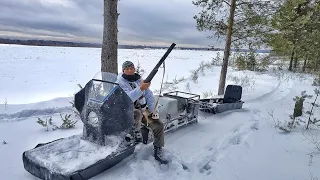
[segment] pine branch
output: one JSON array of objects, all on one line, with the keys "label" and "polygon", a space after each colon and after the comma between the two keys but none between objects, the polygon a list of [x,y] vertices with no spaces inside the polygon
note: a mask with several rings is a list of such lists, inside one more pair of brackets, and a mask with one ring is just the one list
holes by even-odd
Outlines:
[{"label": "pine branch", "polygon": [[225,0],[222,1],[227,4],[227,5],[231,7],[231,4]]},{"label": "pine branch", "polygon": [[240,37],[231,41],[231,43],[233,43],[241,40],[246,39],[249,37],[247,36],[243,36],[245,37]]},{"label": "pine branch", "polygon": [[285,131],[283,132],[289,133],[292,131],[283,127],[279,126],[279,129]]},{"label": "pine branch", "polygon": [[311,123],[315,124],[319,122],[320,122],[320,120],[315,120]]},{"label": "pine branch", "polygon": [[236,5],[236,6],[240,6],[245,4],[249,4],[249,2],[242,2],[237,4]]},{"label": "pine branch", "polygon": [[[313,103],[313,105],[310,112],[311,112],[309,116],[307,125],[306,129],[310,128],[309,127],[309,125],[311,121],[311,114],[313,113],[314,105],[316,102],[319,94],[318,93]],[[315,124],[314,122],[313,124]]]}]

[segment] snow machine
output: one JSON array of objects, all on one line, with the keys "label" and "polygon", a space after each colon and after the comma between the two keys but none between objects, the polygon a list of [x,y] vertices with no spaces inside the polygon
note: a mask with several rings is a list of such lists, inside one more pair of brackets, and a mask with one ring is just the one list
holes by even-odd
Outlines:
[{"label": "snow machine", "polygon": [[[41,144],[38,144],[35,148],[25,151],[22,156],[24,167],[28,172],[37,177],[44,180],[84,180],[95,176],[114,166],[133,153],[135,149],[136,143],[133,138],[127,138],[133,136],[133,128],[134,116],[133,111],[134,107],[134,103],[126,93],[116,82],[117,75],[105,72],[99,72],[79,92],[75,94],[74,102],[76,108],[80,114],[81,121],[83,122],[83,133]],[[200,96],[193,94],[175,91],[159,96],[154,96],[158,100],[159,108],[159,118],[163,121],[165,128],[165,133],[171,132],[180,128],[197,122]],[[145,82],[151,81],[163,61],[173,48],[175,44],[173,44],[145,80]],[[142,126],[143,143],[148,143],[148,127]]]},{"label": "snow machine", "polygon": [[[82,134],[60,139],[50,142],[38,145],[33,149],[23,152],[23,161],[25,169],[32,174],[40,179],[53,180],[81,180],[88,179],[99,174],[120,162],[125,158],[131,155],[134,151],[136,143],[126,138],[128,134],[133,135],[132,129],[133,123],[133,111],[134,105],[132,101],[116,82],[116,75],[109,73],[98,73],[94,78],[87,83],[85,87],[75,95],[75,107],[80,113],[81,120],[84,124]],[[163,121],[165,128],[165,133],[167,133],[197,122],[200,96],[199,95],[175,91],[159,96],[155,95],[156,101],[159,97],[159,117]],[[147,143],[148,139],[142,140]]]},{"label": "snow machine", "polygon": [[80,135],[75,135],[70,137],[58,139],[48,143],[38,145],[33,149],[23,152],[23,158],[24,168],[29,172],[40,179],[51,180],[81,180],[88,179],[102,172],[118,163],[133,153],[135,148],[133,144],[125,140],[126,136],[131,133],[133,124],[133,103],[129,96],[115,83],[117,75],[109,73],[99,73],[100,78],[96,77],[88,82],[83,89],[75,95],[75,107],[80,113],[80,117],[83,123],[83,133]]},{"label": "snow machine", "polygon": [[241,99],[242,95],[242,87],[238,85],[228,85],[226,89],[225,93],[223,97],[210,98],[204,99],[200,99],[200,106],[199,110],[205,112],[212,113],[214,114],[236,109],[241,109],[244,103]]}]

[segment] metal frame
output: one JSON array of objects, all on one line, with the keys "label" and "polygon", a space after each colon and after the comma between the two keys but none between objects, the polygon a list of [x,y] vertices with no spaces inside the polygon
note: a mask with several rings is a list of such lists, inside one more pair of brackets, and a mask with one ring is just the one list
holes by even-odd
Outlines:
[{"label": "metal frame", "polygon": [[[176,129],[180,129],[180,128],[185,126],[189,124],[196,123],[197,121],[197,117],[192,117],[190,120],[189,115],[190,114],[183,114],[185,115],[180,115],[177,117],[171,118],[173,117],[167,117],[163,119],[164,121],[164,123],[165,133],[173,131]],[[179,91],[172,91],[170,92],[164,93],[163,96],[166,97],[177,99],[177,98],[182,99],[184,99],[188,105],[189,104],[191,103],[194,104],[199,104],[200,102],[200,95],[196,94]],[[172,129],[169,126],[169,129],[167,129],[169,124],[175,121],[178,121],[177,127],[176,127]],[[180,96],[179,97],[179,92],[180,94],[189,95],[188,97]]]},{"label": "metal frame", "polygon": [[[195,100],[192,98],[198,98],[198,102],[200,99],[200,95],[196,94],[189,93],[180,91],[171,91],[173,92],[168,92],[163,94],[163,96],[175,96],[186,99],[192,99]],[[178,95],[178,93],[186,94],[190,95],[194,95],[190,97],[183,97]],[[175,95],[172,95],[172,93],[175,93]]]},{"label": "metal frame", "polygon": [[109,83],[117,85],[120,85],[117,83],[113,82],[104,80],[96,79],[92,79],[93,81],[97,81]]}]

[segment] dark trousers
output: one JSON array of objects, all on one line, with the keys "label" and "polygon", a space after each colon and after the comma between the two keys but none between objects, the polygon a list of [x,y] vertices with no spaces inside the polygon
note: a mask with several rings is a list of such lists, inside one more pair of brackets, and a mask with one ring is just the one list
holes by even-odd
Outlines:
[{"label": "dark trousers", "polygon": [[164,127],[163,123],[160,119],[156,120],[149,118],[149,122],[143,115],[143,109],[134,109],[134,118],[135,122],[134,123],[134,127],[135,131],[140,131],[141,127],[141,123],[143,123],[149,127],[152,131],[153,132],[154,142],[153,141],[154,146],[160,147],[164,147]]}]

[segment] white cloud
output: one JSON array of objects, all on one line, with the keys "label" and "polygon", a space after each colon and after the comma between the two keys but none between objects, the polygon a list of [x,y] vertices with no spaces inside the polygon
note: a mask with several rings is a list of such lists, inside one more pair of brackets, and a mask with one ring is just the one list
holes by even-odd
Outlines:
[{"label": "white cloud", "polygon": [[[103,0],[27,0],[0,0],[0,22],[1,32],[0,36],[5,36],[9,31],[11,36],[15,33],[22,35],[35,38],[39,37],[47,37],[48,39],[59,38],[70,38],[70,40],[82,40],[99,43],[102,43],[103,17]],[[206,47],[212,44],[212,40],[207,39],[208,33],[198,32],[195,26],[196,22],[192,17],[201,10],[193,6],[191,0],[154,0],[150,1],[142,0],[120,0],[118,6],[118,11],[120,14],[118,24],[119,33],[118,35],[120,44],[125,44],[129,42],[132,44],[161,44],[170,42],[174,42],[178,44],[185,44],[193,46],[201,46]]]}]

